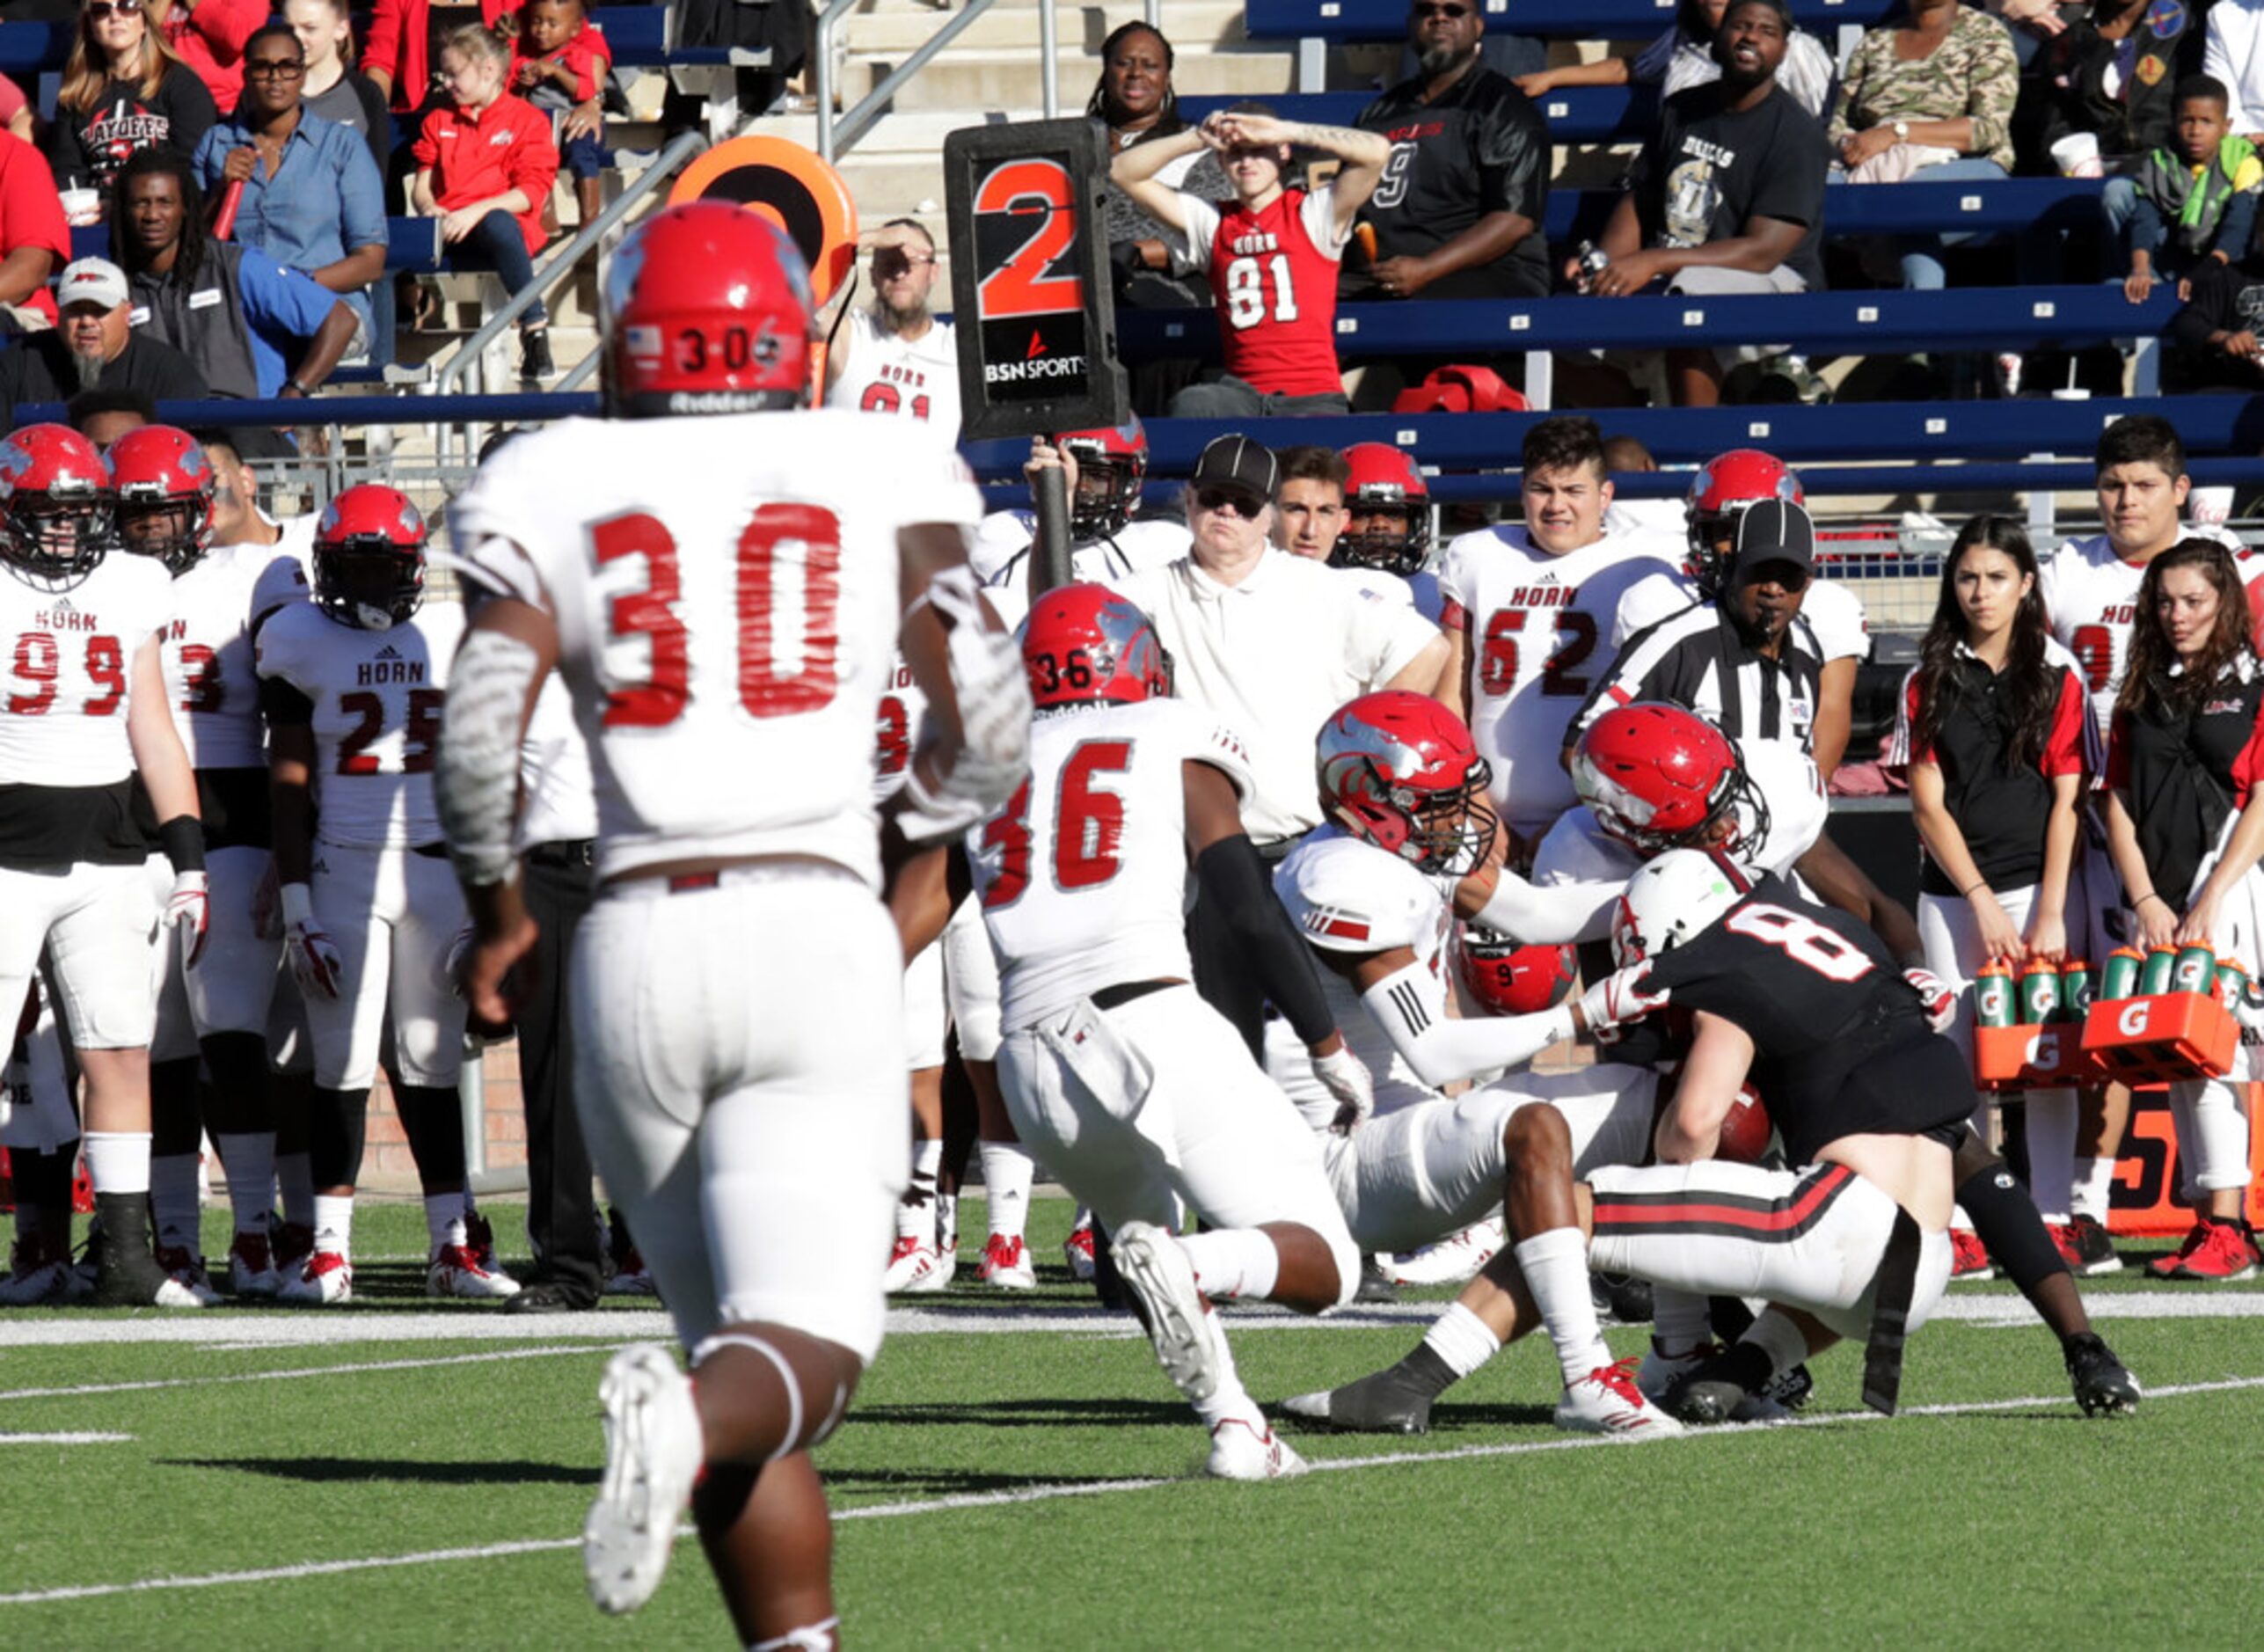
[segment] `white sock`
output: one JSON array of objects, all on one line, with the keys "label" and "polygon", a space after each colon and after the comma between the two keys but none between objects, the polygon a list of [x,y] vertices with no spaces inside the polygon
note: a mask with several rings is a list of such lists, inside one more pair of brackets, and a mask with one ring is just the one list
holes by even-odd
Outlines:
[{"label": "white sock", "polygon": [[114,1132],[86,1130],[83,1135],[81,1150],[86,1170],[97,1194],[130,1195],[147,1194],[150,1187],[151,1137],[150,1132]]},{"label": "white sock", "polygon": [[1489,1361],[1502,1347],[1498,1337],[1471,1309],[1458,1301],[1452,1304],[1427,1333],[1422,1342],[1459,1378],[1466,1377]]},{"label": "white sock", "polygon": [[1092,1217],[1091,1208],[1087,1205],[1080,1203],[1077,1208],[1071,1224],[1071,1232],[1090,1228],[1092,1224]]},{"label": "white sock", "polygon": [[2029,1092],[2027,1100],[2027,1139],[2031,1192],[2046,1223],[2063,1225],[2071,1219],[2078,1107],[2075,1090],[2058,1087]]},{"label": "white sock", "polygon": [[1215,1429],[1220,1422],[1231,1421],[1244,1422],[1263,1437],[1268,1430],[1262,1414],[1239,1381],[1230,1346],[1216,1313],[1206,1305],[1204,1321],[1216,1350],[1217,1384],[1209,1400],[1194,1402],[1194,1408],[1206,1427]]},{"label": "white sock", "polygon": [[1676,1289],[1654,1285],[1653,1292],[1654,1313],[1652,1336],[1655,1347],[1667,1353],[1677,1355],[1690,1352],[1695,1347],[1710,1344],[1713,1337],[1709,1298]]},{"label": "white sock", "polygon": [[154,1155],[150,1163],[150,1186],[157,1245],[200,1249],[199,1153]]},{"label": "white sock", "polygon": [[1596,1370],[1613,1362],[1600,1333],[1589,1283],[1588,1246],[1578,1227],[1546,1231],[1515,1245],[1514,1254],[1556,1349],[1567,1387],[1586,1378]]},{"label": "white sock", "polygon": [[1771,1307],[1760,1314],[1740,1339],[1742,1342],[1761,1348],[1771,1358],[1772,1378],[1800,1363],[1808,1356],[1804,1334],[1784,1314]]},{"label": "white sock", "polygon": [[458,1193],[426,1195],[423,1202],[427,1217],[430,1246],[435,1250],[444,1245],[462,1246],[467,1242],[465,1195]]},{"label": "white sock", "polygon": [[317,1195],[313,1196],[312,1226],[316,1232],[316,1249],[349,1255],[354,1204],[353,1195]]},{"label": "white sock", "polygon": [[977,1144],[986,1189],[990,1232],[1011,1239],[1023,1237],[1035,1169],[1033,1158],[1018,1143],[985,1141]]},{"label": "white sock", "polygon": [[934,1238],[935,1181],[940,1164],[942,1144],[938,1138],[914,1142],[912,1177],[906,1196],[899,1202],[897,1218],[899,1238],[927,1239],[932,1245]]},{"label": "white sock", "polygon": [[1278,1280],[1279,1253],[1271,1237],[1255,1229],[1223,1229],[1180,1238],[1178,1242],[1187,1254],[1204,1293],[1214,1299],[1247,1297],[1260,1299],[1270,1297]]},{"label": "white sock", "polygon": [[2110,1214],[2112,1188],[2116,1170],[2116,1160],[2111,1158],[2084,1156],[2073,1159],[2073,1185],[2070,1200],[2074,1213],[2087,1216],[2104,1224]]},{"label": "white sock", "polygon": [[272,1205],[275,1166],[274,1131],[220,1134],[214,1139],[226,1177],[236,1233],[265,1235]]},{"label": "white sock", "polygon": [[2181,1136],[2179,1151],[2188,1165],[2188,1179],[2200,1194],[2247,1187],[2251,1180],[2250,1133],[2241,1090],[2225,1080],[2211,1080],[2198,1085],[2191,1103],[2193,1134],[2190,1143]]},{"label": "white sock", "polygon": [[935,1200],[935,1243],[939,1254],[946,1257],[955,1256],[959,1239],[958,1195],[938,1192]]}]

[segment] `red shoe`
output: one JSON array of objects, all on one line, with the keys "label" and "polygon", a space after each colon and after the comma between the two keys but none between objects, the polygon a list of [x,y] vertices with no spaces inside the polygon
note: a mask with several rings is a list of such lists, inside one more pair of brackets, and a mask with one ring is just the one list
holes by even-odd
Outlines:
[{"label": "red shoe", "polygon": [[989,1236],[976,1274],[978,1281],[1004,1290],[1026,1290],[1035,1288],[1034,1267],[1029,1257],[1023,1239],[1019,1235],[1010,1239],[995,1232]]},{"label": "red shoe", "polygon": [[1950,1233],[1953,1248],[1953,1267],[1950,1277],[1953,1282],[1982,1282],[1995,1278],[1997,1272],[1979,1236],[1969,1230],[1952,1228]]},{"label": "red shoe", "polygon": [[2209,1224],[2206,1219],[2197,1219],[2176,1252],[2157,1259],[2148,1264],[2148,1273],[2151,1277],[2165,1280],[2180,1277],[2187,1258],[2197,1250],[2207,1239]]},{"label": "red shoe", "polygon": [[2245,1280],[2255,1276],[2260,1259],[2258,1248],[2244,1224],[2238,1221],[2204,1220],[2199,1243],[2189,1242],[2180,1252],[2173,1278],[2225,1283]]}]

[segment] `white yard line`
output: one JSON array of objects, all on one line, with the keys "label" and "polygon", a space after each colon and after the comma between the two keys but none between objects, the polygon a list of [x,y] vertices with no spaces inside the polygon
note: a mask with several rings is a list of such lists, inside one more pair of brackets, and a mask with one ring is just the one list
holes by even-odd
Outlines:
[{"label": "white yard line", "polygon": [[264,1371],[0,1391],[0,1401],[96,1395],[267,1381],[281,1381],[442,1367],[499,1361],[603,1353],[603,1347],[570,1346],[498,1350],[494,1352],[414,1359],[376,1361]]},{"label": "white yard line", "polygon": [[[0,1594],[0,1606],[55,1603],[151,1592],[285,1581],[349,1573],[578,1549],[579,1538],[535,1539],[190,1576],[171,1576]],[[1309,1464],[1315,1473],[1340,1473],[1588,1449],[1653,1449],[1691,1441],[1877,1419],[1874,1413],[1858,1412],[1798,1417],[1786,1423],[1699,1429],[1639,1444],[1606,1436],[1587,1436],[1320,1460]],[[836,1509],[833,1518],[842,1523],[925,1515],[1142,1491],[1188,1481],[1160,1477],[1072,1484],[1045,1484],[1009,1491],[973,1493]],[[1903,1415],[1941,1417],[2066,1405],[2064,1395],[1910,1407]],[[2180,1397],[2264,1388],[2264,1376],[2164,1386],[2148,1393],[2149,1403]],[[695,1535],[688,1525],[677,1533],[680,1539]]]},{"label": "white yard line", "polygon": [[130,1442],[135,1436],[123,1433],[92,1431],[67,1431],[63,1432],[33,1432],[28,1433],[0,1432],[0,1445],[40,1444],[81,1444]]}]

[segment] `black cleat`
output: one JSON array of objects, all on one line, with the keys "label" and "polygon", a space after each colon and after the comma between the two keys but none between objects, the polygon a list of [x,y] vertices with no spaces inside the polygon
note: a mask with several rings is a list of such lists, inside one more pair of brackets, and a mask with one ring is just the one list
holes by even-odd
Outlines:
[{"label": "black cleat", "polygon": [[1814,1384],[1812,1376],[1805,1363],[1794,1366],[1775,1377],[1763,1389],[1764,1396],[1789,1410],[1797,1410],[1806,1406],[1813,1393]]},{"label": "black cleat", "polygon": [[1649,1281],[1630,1276],[1591,1271],[1591,1294],[1600,1326],[1647,1324],[1654,1319],[1653,1287]]},{"label": "black cleat", "polygon": [[1305,1422],[1321,1423],[1338,1431],[1419,1435],[1428,1433],[1432,1397],[1393,1368],[1332,1390],[1295,1396],[1281,1402],[1278,1410]]},{"label": "black cleat", "polygon": [[2089,1333],[2069,1338],[2064,1344],[2064,1359],[2077,1403],[2085,1415],[2126,1415],[2136,1412],[2143,1393],[2140,1384],[2098,1335]]},{"label": "black cleat", "polygon": [[1716,1355],[1689,1372],[1669,1390],[1664,1405],[1678,1421],[1698,1426],[1713,1426],[1731,1422],[1741,1405],[1768,1387],[1770,1371],[1767,1354],[1753,1344],[1741,1343]]},{"label": "black cleat", "polygon": [[1355,1303],[1370,1304],[1392,1303],[1399,1300],[1397,1288],[1377,1266],[1372,1256],[1363,1256],[1362,1276],[1354,1299]]}]

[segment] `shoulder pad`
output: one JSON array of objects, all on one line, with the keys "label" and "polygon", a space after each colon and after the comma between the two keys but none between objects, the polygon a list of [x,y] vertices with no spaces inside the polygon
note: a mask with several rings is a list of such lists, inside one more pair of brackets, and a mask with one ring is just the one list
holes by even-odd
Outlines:
[{"label": "shoulder pad", "polygon": [[1374,953],[1415,945],[1436,929],[1441,900],[1421,873],[1384,852],[1348,837],[1337,837],[1307,844],[1293,852],[1274,873],[1275,889],[1296,924],[1313,945],[1333,951]]}]

